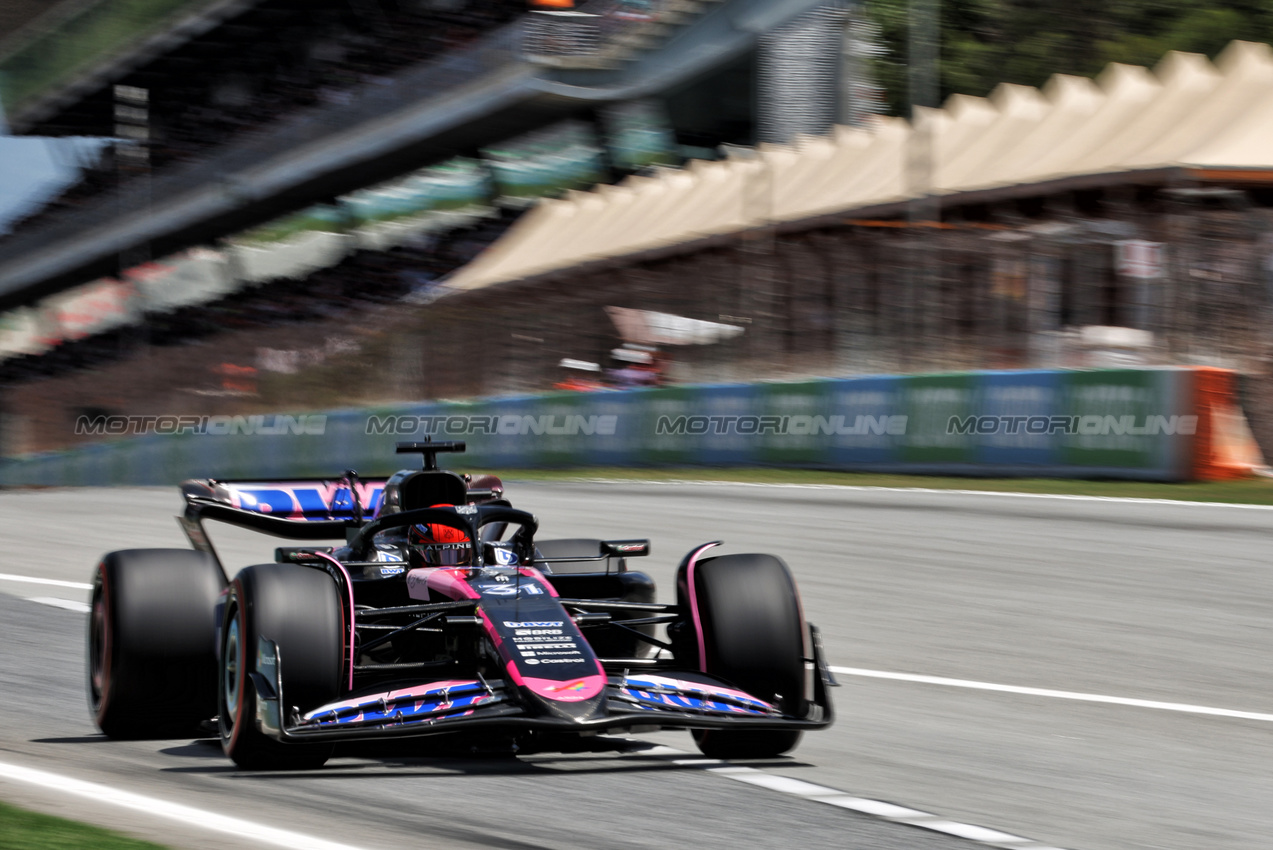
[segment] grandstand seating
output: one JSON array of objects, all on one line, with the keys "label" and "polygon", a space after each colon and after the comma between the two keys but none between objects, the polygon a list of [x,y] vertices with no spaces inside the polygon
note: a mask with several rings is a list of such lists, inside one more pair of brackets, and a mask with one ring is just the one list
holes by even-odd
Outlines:
[{"label": "grandstand seating", "polygon": [[[152,78],[162,82],[150,85],[151,157],[152,174],[176,163],[191,162],[247,133],[258,132],[308,106],[351,102],[365,85],[393,86],[391,75],[406,67],[430,61],[511,20],[526,8],[523,0],[469,0],[461,5],[411,3],[406,0],[385,0],[378,15],[357,14],[349,0],[319,0],[298,6],[290,0],[266,0],[245,14],[273,22],[275,32],[257,27],[255,37],[240,38],[235,50],[218,50],[232,35],[222,31],[247,26],[238,17],[194,43],[134,71],[121,81],[145,86]],[[15,234],[36,228],[64,210],[77,208],[95,196],[119,186],[121,176],[109,156],[61,196],[10,229]],[[62,125],[54,118],[47,130],[111,136],[113,128],[102,120],[110,114],[98,109],[98,126]],[[142,172],[125,173],[124,182]]]},{"label": "grandstand seating", "polygon": [[64,343],[44,354],[19,356],[0,362],[0,387],[62,375],[103,365],[131,354],[140,346],[172,346],[229,339],[237,332],[318,322],[339,316],[351,318],[379,305],[396,303],[464,265],[505,232],[518,213],[507,209],[489,218],[413,246],[402,246],[389,251],[358,251],[336,266],[316,272],[303,279],[284,279],[237,292],[211,303],[188,306],[172,312],[148,315],[140,325],[122,328]]},{"label": "grandstand seating", "polygon": [[655,47],[670,36],[676,27],[690,22],[710,4],[722,0],[601,0],[584,5],[580,15],[564,17],[544,16],[533,21],[527,32],[527,53],[530,60],[539,64],[561,68],[586,69],[614,68]]}]

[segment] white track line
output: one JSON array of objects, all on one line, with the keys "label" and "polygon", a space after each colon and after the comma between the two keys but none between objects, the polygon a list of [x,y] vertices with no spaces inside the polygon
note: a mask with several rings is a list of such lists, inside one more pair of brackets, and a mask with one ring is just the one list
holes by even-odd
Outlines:
[{"label": "white track line", "polygon": [[666,745],[631,751],[633,755],[648,757],[671,757],[672,763],[684,767],[696,767],[716,776],[802,799],[834,806],[892,822],[939,832],[983,844],[1014,850],[1059,850],[1059,848],[1047,847],[1033,840],[994,829],[946,819],[934,814],[878,800],[855,797],[837,789],[748,767],[734,765],[722,760],[693,757],[688,753]]},{"label": "white track line", "polygon": [[26,597],[27,601],[80,613],[89,613],[91,609],[90,606],[82,602],[51,597]]},{"label": "white track line", "polygon": [[1195,705],[1111,696],[1105,695],[999,684],[950,678],[845,667],[831,666],[830,670],[836,674],[999,692],[1089,702],[1239,719],[1273,722],[1273,713],[1243,711]]},{"label": "white track line", "polygon": [[[895,493],[945,494],[1091,502],[1112,502],[1130,504],[1233,508],[1248,510],[1273,511],[1273,505],[1149,498],[1037,493],[963,489],[871,486],[859,485],[737,482],[720,480],[579,478],[560,480],[565,483],[575,483],[629,485],[640,484],[664,486],[672,485],[730,487]],[[531,481],[527,483],[554,483],[539,481]]]},{"label": "white track line", "polygon": [[84,583],[9,574],[4,574],[0,573],[0,581],[6,581],[56,586],[88,590],[92,588],[92,584]]},{"label": "white track line", "polygon": [[185,825],[233,836],[238,841],[247,841],[294,850],[360,850],[354,847],[295,832],[272,827],[106,786],[12,764],[0,762],[0,779],[24,783],[179,822]]}]

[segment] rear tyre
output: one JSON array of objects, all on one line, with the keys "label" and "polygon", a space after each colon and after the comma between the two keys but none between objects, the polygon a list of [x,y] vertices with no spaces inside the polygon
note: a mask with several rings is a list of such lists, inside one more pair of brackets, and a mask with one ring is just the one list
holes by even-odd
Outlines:
[{"label": "rear tyre", "polygon": [[215,560],[203,552],[181,549],[136,549],[108,553],[94,571],[87,639],[87,691],[90,710],[99,729],[113,739],[155,739],[205,736],[199,725],[216,714],[216,606],[225,578]]},{"label": "rear tyre", "polygon": [[259,638],[265,638],[277,644],[284,705],[279,706],[285,723],[293,705],[303,712],[338,699],[344,665],[346,624],[336,585],[324,572],[295,564],[268,564],[244,568],[230,585],[221,632],[220,671],[217,690],[219,731],[224,752],[241,768],[253,770],[301,770],[321,767],[332,754],[332,744],[284,744],[262,733],[258,723],[258,697],[249,675],[257,671]]},{"label": "rear tyre", "polygon": [[[786,565],[776,557],[760,554],[717,556],[699,561],[690,576],[683,567],[678,587],[683,610],[690,610],[690,579],[702,631],[704,658],[698,659],[704,672],[730,682],[753,696],[777,704],[785,714],[800,717],[807,712],[804,663],[807,628],[802,618],[796,585]],[[798,745],[800,731],[768,730],[694,730],[693,737],[702,754],[715,758],[770,758],[786,753]],[[692,654],[699,655],[696,638]]]}]

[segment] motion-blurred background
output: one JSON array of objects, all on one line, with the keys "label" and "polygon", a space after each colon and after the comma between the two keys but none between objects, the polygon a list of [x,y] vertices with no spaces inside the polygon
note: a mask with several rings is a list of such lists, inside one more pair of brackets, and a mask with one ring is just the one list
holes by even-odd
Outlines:
[{"label": "motion-blurred background", "polygon": [[1247,415],[1267,455],[1273,443],[1269,332],[1273,294],[1273,58],[1273,11],[1258,3],[869,0],[2,0],[0,21],[0,455],[73,446],[79,416],[275,413],[571,389],[936,371],[1202,365],[1240,372]]}]

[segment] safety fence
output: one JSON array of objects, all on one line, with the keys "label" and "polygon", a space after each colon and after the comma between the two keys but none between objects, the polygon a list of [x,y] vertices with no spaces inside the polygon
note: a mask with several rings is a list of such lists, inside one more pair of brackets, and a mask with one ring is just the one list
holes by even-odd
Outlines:
[{"label": "safety fence", "polygon": [[1113,478],[1170,481],[1221,479],[1248,474],[1263,464],[1236,400],[1236,373],[1202,368],[952,373],[573,393],[339,410],[321,414],[263,416],[103,417],[82,422],[83,428],[105,435],[136,435],[64,451],[4,459],[0,464],[0,484],[45,486],[167,484],[194,477],[241,478],[330,476],[352,468],[365,475],[381,475],[409,462],[393,455],[399,441],[464,440],[469,452],[451,463],[455,468],[501,470],[597,466],[775,466],[926,474]]}]

